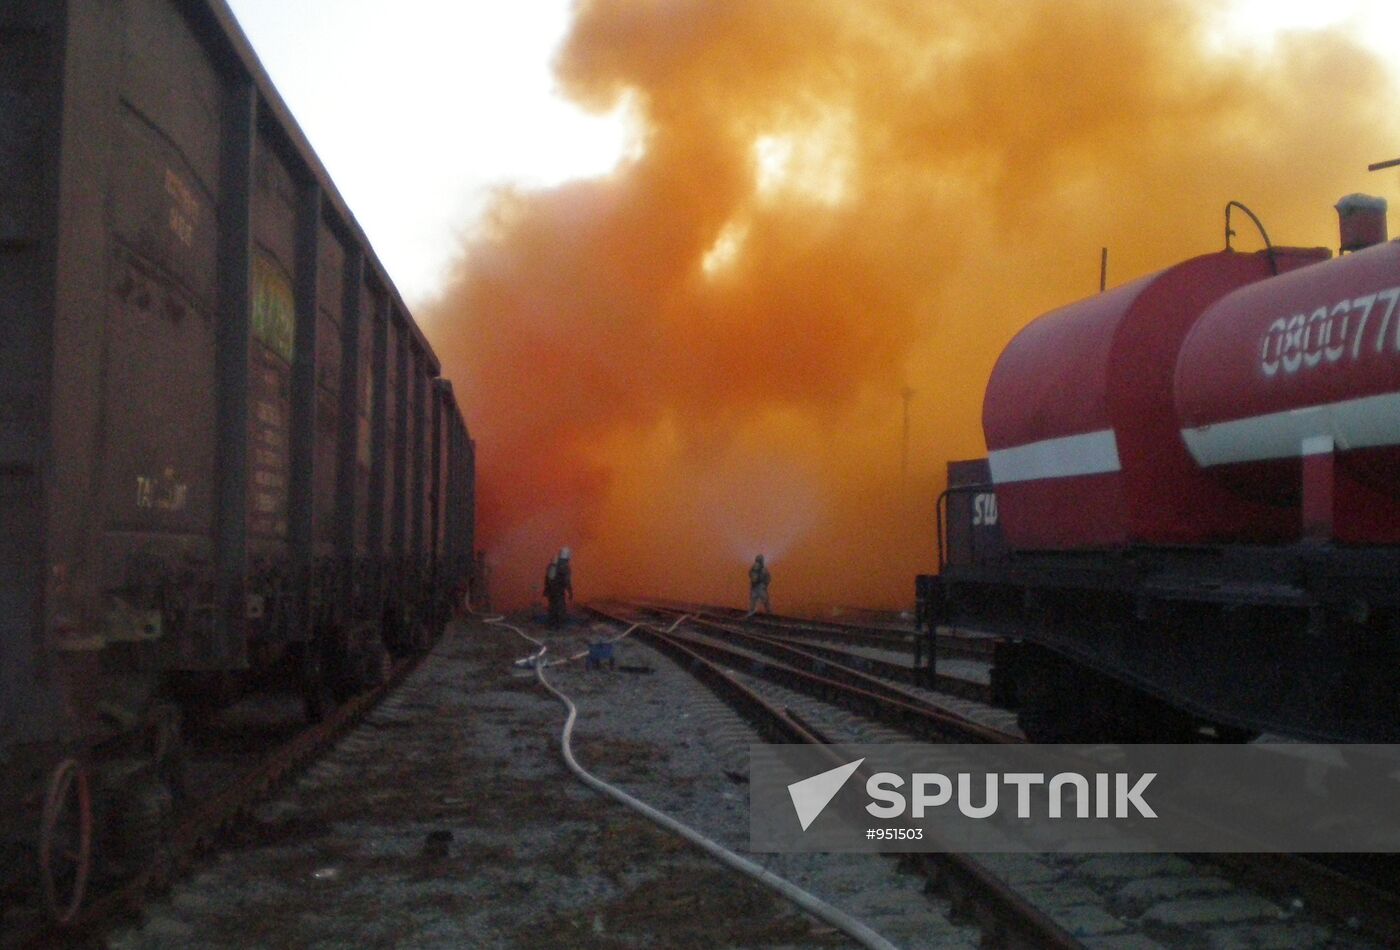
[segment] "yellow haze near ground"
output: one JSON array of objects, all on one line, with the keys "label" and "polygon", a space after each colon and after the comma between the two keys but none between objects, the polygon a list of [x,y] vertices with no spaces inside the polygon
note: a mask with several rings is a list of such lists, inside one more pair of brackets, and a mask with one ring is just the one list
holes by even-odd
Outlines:
[{"label": "yellow haze near ground", "polygon": [[[1331,202],[1352,190],[1385,193],[1393,181],[1364,172],[1365,163],[1400,153],[1395,94],[1379,63],[1339,34],[1285,35],[1269,51],[1213,48],[1204,26],[1215,5],[1164,0],[952,0],[941,2],[583,0],[556,67],[567,94],[600,111],[627,102],[637,121],[637,150],[609,177],[534,192],[502,191],[487,222],[468,238],[451,284],[429,311],[428,326],[477,439],[480,541],[492,560],[497,600],[515,605],[537,597],[545,563],[561,544],[573,546],[578,595],[665,595],[741,603],[753,554],[770,556],[775,608],[822,604],[908,606],[914,574],[933,565],[933,508],[947,460],[982,454],[981,397],[991,366],[1010,336],[1037,314],[1097,291],[1100,247],[1109,246],[1111,285],[1222,245],[1222,206],[1237,198],[1261,214],[1276,244],[1336,244]],[[903,443],[903,389],[911,387],[907,465]],[[1258,247],[1258,237],[1242,229],[1238,247]]]}]

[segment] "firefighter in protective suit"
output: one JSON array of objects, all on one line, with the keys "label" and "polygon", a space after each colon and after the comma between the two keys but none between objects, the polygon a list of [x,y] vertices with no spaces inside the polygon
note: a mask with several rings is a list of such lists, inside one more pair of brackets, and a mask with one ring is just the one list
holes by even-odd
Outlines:
[{"label": "firefighter in protective suit", "polygon": [[557,558],[549,564],[545,575],[544,593],[548,600],[549,610],[549,625],[553,628],[558,628],[563,624],[567,616],[566,597],[571,598],[573,594],[571,579],[571,553],[569,548],[564,547]]},{"label": "firefighter in protective suit", "polygon": [[772,613],[771,605],[769,601],[768,587],[771,580],[771,575],[765,565],[764,555],[758,554],[749,570],[750,596],[750,614],[755,613],[761,603],[767,613]]}]

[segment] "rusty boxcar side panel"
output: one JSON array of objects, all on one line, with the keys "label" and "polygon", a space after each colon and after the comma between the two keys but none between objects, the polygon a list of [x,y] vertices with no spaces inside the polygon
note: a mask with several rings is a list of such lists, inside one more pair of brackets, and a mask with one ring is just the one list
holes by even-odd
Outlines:
[{"label": "rusty boxcar side panel", "polygon": [[[355,554],[357,558],[377,556],[379,552],[383,518],[382,513],[383,442],[385,437],[383,418],[385,332],[384,327],[385,305],[382,296],[374,292],[365,282],[361,285],[361,316],[359,330],[359,364],[357,394],[357,419],[355,454]],[[361,280],[368,281],[369,275],[365,272]]]},{"label": "rusty boxcar side panel", "polygon": [[435,483],[434,470],[434,419],[436,402],[433,376],[425,358],[419,380],[420,411],[418,448],[420,472],[416,522],[419,535],[419,558],[427,577],[431,575],[435,557],[434,506]]},{"label": "rusty boxcar side panel", "polygon": [[354,401],[353,388],[347,393],[342,385],[343,355],[347,343],[344,327],[349,317],[346,313],[347,258],[340,236],[323,220],[318,224],[319,244],[315,378],[313,496],[315,554],[319,557],[330,557],[338,546],[337,504],[341,439],[352,440],[354,433],[344,427],[343,401]]},{"label": "rusty boxcar side panel", "polygon": [[289,530],[288,505],[291,471],[292,363],[296,354],[297,312],[294,288],[297,267],[296,254],[297,191],[295,180],[266,132],[259,131],[255,154],[253,225],[255,245],[252,276],[253,300],[249,365],[249,473],[248,530],[250,550],[267,557],[285,557]]},{"label": "rusty boxcar side panel", "polygon": [[417,445],[419,434],[419,418],[421,407],[418,393],[420,374],[418,355],[415,343],[411,335],[405,333],[404,418],[403,470],[402,489],[403,506],[401,511],[403,543],[400,562],[407,568],[415,565],[417,557],[417,540],[414,520],[419,474]]},{"label": "rusty boxcar side panel", "polygon": [[105,107],[111,152],[100,181],[108,196],[105,245],[106,285],[96,440],[91,453],[101,488],[92,511],[99,534],[93,554],[95,593],[105,593],[103,640],[141,644],[148,636],[160,643],[158,665],[172,668],[218,666],[239,662],[241,652],[223,640],[214,601],[215,515],[217,506],[219,321],[224,302],[218,263],[228,235],[220,228],[229,171],[225,164],[226,116],[236,97],[233,82],[195,29],[171,4],[152,0],[132,0],[121,8],[119,79]]},{"label": "rusty boxcar side panel", "polygon": [[54,316],[51,290],[58,249],[57,222],[64,16],[61,5],[31,0],[0,9],[0,285],[6,289],[0,296],[0,747],[51,740],[63,733],[61,698],[45,646],[46,496],[44,489],[48,454],[49,362]]},{"label": "rusty boxcar side panel", "polygon": [[447,579],[449,539],[446,532],[449,501],[448,464],[449,438],[448,408],[451,398],[451,385],[448,381],[439,379],[432,383],[432,490],[431,494],[432,544],[432,555],[436,579],[441,583],[445,583]]},{"label": "rusty boxcar side panel", "polygon": [[382,555],[388,562],[397,562],[402,553],[403,456],[404,452],[403,433],[405,422],[404,400],[405,352],[399,320],[391,305],[386,319],[385,382],[383,389],[385,439],[382,460],[383,464],[382,539]]},{"label": "rusty boxcar side panel", "polygon": [[409,520],[408,544],[410,560],[422,576],[427,560],[427,547],[424,520],[426,495],[428,488],[426,457],[426,435],[429,412],[427,396],[427,366],[416,343],[412,350],[410,362],[411,371],[410,432],[409,448],[411,472],[408,489],[411,505],[406,513]]},{"label": "rusty boxcar side panel", "polygon": [[166,673],[227,675],[272,657],[257,641],[296,643],[312,635],[318,614],[310,612],[359,560],[380,572],[430,544],[424,526],[437,510],[428,499],[425,395],[440,367],[358,226],[258,62],[224,0],[8,0],[0,9],[0,384],[0,743],[82,736],[76,713],[96,710],[92,695],[117,672],[153,693]]}]

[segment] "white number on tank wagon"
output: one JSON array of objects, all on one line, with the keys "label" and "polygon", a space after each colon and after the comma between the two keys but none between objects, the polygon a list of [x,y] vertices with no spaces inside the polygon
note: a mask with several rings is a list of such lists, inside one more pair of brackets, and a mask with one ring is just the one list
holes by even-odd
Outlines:
[{"label": "white number on tank wagon", "polygon": [[973,526],[992,526],[997,524],[998,518],[997,500],[995,493],[980,493],[974,496]]},{"label": "white number on tank wagon", "polygon": [[[1400,297],[1400,287],[1392,287],[1378,292],[1336,302],[1330,307],[1320,306],[1308,313],[1299,312],[1289,317],[1279,317],[1270,324],[1261,341],[1260,367],[1265,377],[1274,377],[1281,371],[1286,375],[1338,363],[1350,351],[1349,362],[1361,359],[1368,329],[1374,331],[1371,339],[1375,354],[1384,355],[1387,351],[1387,341]],[[1391,352],[1400,352],[1400,321],[1395,321],[1396,333]]]}]

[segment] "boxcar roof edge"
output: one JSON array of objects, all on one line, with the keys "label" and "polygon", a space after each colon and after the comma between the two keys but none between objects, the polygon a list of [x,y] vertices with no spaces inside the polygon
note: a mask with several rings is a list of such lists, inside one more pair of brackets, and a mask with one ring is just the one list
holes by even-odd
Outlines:
[{"label": "boxcar roof edge", "polygon": [[287,140],[299,154],[300,160],[315,178],[325,200],[331,207],[353,239],[360,244],[373,276],[388,292],[395,312],[403,317],[412,330],[414,342],[427,357],[433,376],[440,374],[441,364],[436,354],[374,249],[366,234],[273,82],[226,0],[188,0],[192,5],[203,9],[213,20],[231,51],[247,73]]}]

